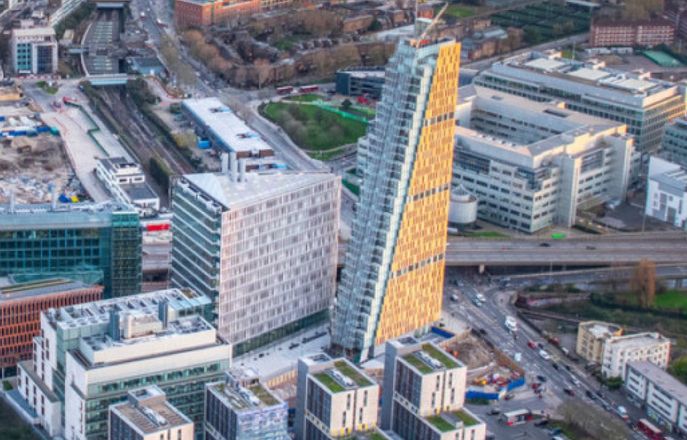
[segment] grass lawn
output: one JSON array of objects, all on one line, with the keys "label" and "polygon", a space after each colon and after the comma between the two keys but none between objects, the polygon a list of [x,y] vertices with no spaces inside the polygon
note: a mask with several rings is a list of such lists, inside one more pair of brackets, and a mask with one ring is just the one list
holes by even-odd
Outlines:
[{"label": "grass lawn", "polygon": [[46,81],[40,81],[36,83],[37,87],[38,87],[48,94],[52,95],[56,94],[59,88],[54,86],[49,85]]},{"label": "grass lawn", "polygon": [[287,99],[291,101],[304,102],[311,102],[319,100],[323,99],[322,98],[322,96],[316,94],[308,93],[310,94],[305,94],[292,96],[287,98]]},{"label": "grass lawn", "polygon": [[19,417],[7,404],[4,400],[0,399],[0,439],[15,440],[38,440],[39,438],[26,423],[23,422]]},{"label": "grass lawn", "polygon": [[263,115],[284,129],[294,142],[311,154],[324,150],[330,150],[345,145],[354,143],[365,134],[367,125],[362,122],[345,118],[332,112],[322,109],[313,105],[301,105],[293,103],[278,102],[265,105],[260,109]]},{"label": "grass lawn", "polygon": [[430,416],[425,419],[429,422],[442,432],[447,432],[452,430],[456,428],[452,424],[445,420],[439,415],[433,415],[435,416]]},{"label": "grass lawn", "polygon": [[467,5],[455,4],[450,4],[447,8],[443,16],[447,16],[455,18],[463,18],[470,17],[476,14],[477,12],[475,8]]},{"label": "grass lawn", "polygon": [[509,236],[500,232],[496,231],[470,231],[463,234],[465,237],[474,238],[485,238],[502,239],[509,238]]},{"label": "grass lawn", "polygon": [[655,307],[659,309],[681,310],[687,312],[687,292],[675,290],[671,290],[664,293],[657,294],[655,298]]}]

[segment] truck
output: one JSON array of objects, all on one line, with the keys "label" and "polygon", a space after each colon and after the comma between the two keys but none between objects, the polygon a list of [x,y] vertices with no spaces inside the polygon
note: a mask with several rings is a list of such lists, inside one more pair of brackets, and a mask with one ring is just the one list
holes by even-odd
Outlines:
[{"label": "truck", "polygon": [[517,320],[512,316],[506,316],[504,324],[505,326],[509,331],[514,333],[517,332]]}]

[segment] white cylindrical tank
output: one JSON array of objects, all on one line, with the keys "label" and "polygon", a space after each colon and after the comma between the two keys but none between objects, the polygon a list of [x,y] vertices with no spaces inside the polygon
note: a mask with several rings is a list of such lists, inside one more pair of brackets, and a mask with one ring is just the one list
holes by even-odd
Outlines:
[{"label": "white cylindrical tank", "polygon": [[449,225],[459,227],[470,225],[476,222],[477,217],[478,201],[473,195],[469,193],[465,187],[461,184],[452,192],[450,200],[449,221]]}]

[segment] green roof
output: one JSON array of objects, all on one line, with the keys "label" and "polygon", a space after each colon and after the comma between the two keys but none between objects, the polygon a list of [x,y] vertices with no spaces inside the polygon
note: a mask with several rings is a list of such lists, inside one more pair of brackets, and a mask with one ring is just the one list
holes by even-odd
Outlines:
[{"label": "green roof", "polygon": [[643,55],[662,67],[680,67],[684,65],[681,62],[673,57],[669,54],[662,51],[648,50],[643,52]]},{"label": "green roof", "polygon": [[456,368],[460,366],[457,362],[444,352],[438,349],[430,344],[424,344],[422,347],[424,351],[434,358],[439,361],[443,364],[445,368],[449,369]]},{"label": "green roof", "polygon": [[462,421],[465,426],[471,426],[479,424],[480,422],[472,416],[463,410],[459,410],[452,413],[453,415]]},{"label": "green roof", "polygon": [[253,385],[248,388],[251,392],[267,406],[271,406],[276,405],[279,403],[277,399],[259,383]]},{"label": "green roof", "polygon": [[345,391],[345,388],[325,372],[315,373],[314,377],[331,391],[331,392],[336,393],[340,392]]},{"label": "green roof", "polygon": [[456,429],[456,427],[439,415],[430,416],[426,417],[426,420],[441,432],[448,432]]},{"label": "green roof", "polygon": [[415,356],[415,353],[411,353],[403,356],[404,361],[405,360],[413,366],[422,374],[432,373],[433,369],[426,364],[421,360]]},{"label": "green roof", "polygon": [[351,379],[359,386],[363,387],[372,385],[372,383],[364,376],[361,373],[344,361],[338,361],[333,364],[340,372]]}]

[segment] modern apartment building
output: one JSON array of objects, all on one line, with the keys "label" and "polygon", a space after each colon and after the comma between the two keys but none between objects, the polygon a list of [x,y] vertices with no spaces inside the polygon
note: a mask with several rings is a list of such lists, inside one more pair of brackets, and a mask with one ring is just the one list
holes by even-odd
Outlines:
[{"label": "modern apartment building", "polygon": [[426,326],[439,318],[443,293],[444,263],[451,184],[457,91],[460,56],[460,44],[452,40],[435,41],[411,38],[400,41],[388,64],[385,83],[374,121],[369,125],[367,135],[359,141],[357,169],[361,177],[361,191],[344,265],[332,322],[332,349],[358,360],[369,358],[376,345]]},{"label": "modern apartment building", "polygon": [[459,101],[456,113],[456,147],[454,165],[454,184],[463,186],[479,200],[478,215],[481,219],[509,228],[531,233],[555,225],[570,227],[575,223],[578,210],[590,208],[612,200],[624,200],[628,184],[633,150],[633,139],[626,134],[626,125],[568,110],[564,103],[533,102],[524,98],[477,86],[467,86],[459,89]]},{"label": "modern apartment building", "polygon": [[684,167],[687,167],[687,118],[679,118],[666,125],[662,143],[661,154],[662,157],[670,161],[678,164]]},{"label": "modern apartment building", "polygon": [[464,407],[467,367],[433,343],[423,343],[411,337],[405,337],[397,340],[386,342],[381,425],[384,430],[389,430],[402,439],[447,440],[459,439],[484,440],[486,436],[486,425]]},{"label": "modern apartment building", "polygon": [[596,20],[592,23],[590,31],[590,47],[596,47],[621,46],[634,47],[638,46],[651,47],[663,44],[671,45],[675,39],[676,31],[674,24],[670,21],[663,19],[657,19],[655,20],[632,21],[620,20]]},{"label": "modern apartment building", "polygon": [[233,369],[226,373],[224,380],[206,385],[204,426],[206,440],[287,440],[291,438],[288,433],[288,407],[286,403],[275,395],[265,386],[261,384],[256,372],[252,369],[239,367]]},{"label": "modern apartment building", "polygon": [[380,68],[361,67],[359,68],[351,68],[340,70],[336,72],[335,83],[336,93],[349,96],[366,96],[377,100],[381,98],[385,75],[384,69]]},{"label": "modern apartment building", "polygon": [[25,28],[13,29],[10,42],[10,46],[12,57],[12,68],[15,74],[52,74],[57,71],[58,63],[58,43],[56,37],[55,30],[51,27],[37,27],[35,28]]},{"label": "modern apartment building", "polygon": [[158,387],[154,385],[129,391],[127,395],[127,401],[111,405],[109,409],[108,430],[108,440],[195,440],[194,433],[194,426],[192,421],[167,401],[165,393]]},{"label": "modern apartment building", "polygon": [[0,378],[4,378],[6,374],[13,374],[18,362],[31,359],[33,351],[33,338],[39,335],[40,327],[40,313],[48,309],[101,300],[102,296],[103,286],[87,285],[79,281],[73,281],[65,279],[52,279],[23,283],[12,283],[6,279],[0,279]]},{"label": "modern apartment building", "polygon": [[115,157],[113,158],[103,158],[98,161],[95,172],[100,181],[104,184],[110,193],[118,202],[132,206],[138,211],[141,216],[151,216],[157,213],[160,208],[160,200],[147,182],[146,184],[145,174],[140,164],[130,161],[123,157]]},{"label": "modern apartment building", "polygon": [[647,361],[652,363],[663,369],[667,369],[670,358],[670,348],[671,344],[670,340],[657,333],[651,333],[647,332],[643,333],[612,337],[605,342],[602,359],[601,370],[602,375],[607,378],[616,377],[624,378],[626,374],[626,366],[629,361]]},{"label": "modern apartment building", "polygon": [[584,62],[562,58],[559,51],[545,52],[532,52],[519,55],[495,63],[475,78],[474,84],[529,98],[536,101],[560,100],[565,102],[569,110],[580,112],[626,124],[628,133],[635,137],[635,148],[638,153],[645,154],[654,153],[659,149],[664,128],[666,123],[685,114],[685,99],[684,90],[676,84],[651,78],[648,74],[638,74],[610,69],[602,62]]},{"label": "modern apartment building", "polygon": [[234,156],[229,172],[184,175],[175,183],[172,200],[173,212],[172,286],[188,287],[211,296],[216,301],[217,327],[220,335],[234,345],[237,355],[315,323],[326,320],[336,290],[337,239],[340,196],[340,178],[332,174],[320,172],[280,172],[246,173],[243,161],[240,168]]},{"label": "modern apartment building", "polygon": [[630,397],[646,408],[648,416],[670,432],[674,432],[683,435],[687,434],[687,387],[667,372],[650,362],[644,361],[632,361],[627,364],[624,380],[624,388]]},{"label": "modern apartment building", "polygon": [[[172,289],[52,309],[41,313],[41,332],[34,339],[33,360],[19,362],[18,386],[20,394],[15,397],[19,400],[18,407],[28,407],[27,415],[51,436],[64,435],[65,414],[64,409],[66,387],[72,387],[67,362],[68,352],[78,352],[82,338],[114,332],[116,327],[112,325],[112,316],[118,313],[129,312],[147,315],[161,315],[169,320],[195,315],[209,317],[212,313],[212,302],[210,298],[189,290]],[[106,419],[107,404],[118,402],[128,390],[141,385],[140,380],[134,377],[148,372],[153,360],[137,365],[138,371],[123,369],[112,377],[128,374],[132,375],[127,386],[110,387],[105,395],[117,395],[113,401],[95,405],[91,409],[98,409],[98,414],[88,415],[99,420]],[[161,356],[167,363],[162,365],[168,369],[182,368],[190,360],[184,360],[175,366],[176,359],[171,360]],[[181,384],[175,395],[184,391],[181,382],[187,379],[177,377],[174,382]],[[221,372],[228,364],[228,360],[219,362]],[[161,373],[154,383],[162,383],[165,379]],[[95,368],[92,375],[106,372]],[[117,368],[108,368],[111,373]],[[131,351],[131,355],[135,356],[137,352]],[[105,429],[99,421],[100,428]],[[95,376],[89,376],[91,381]]]},{"label": "modern apartment building", "polygon": [[361,370],[344,358],[334,359],[323,353],[302,357],[298,362],[297,401],[295,431],[297,440],[325,440],[343,438],[349,438],[357,433],[373,431],[377,425],[379,394],[379,386]]},{"label": "modern apartment building", "polygon": [[138,213],[129,206],[113,202],[97,203],[16,205],[0,205],[0,276],[12,276],[19,282],[58,277],[80,280],[88,284],[104,284],[104,297],[118,297],[140,292],[142,275],[141,230]]},{"label": "modern apartment building", "polygon": [[598,321],[587,321],[579,323],[576,344],[576,353],[585,360],[591,363],[602,364],[604,346],[607,340],[619,336],[623,335],[623,328],[617,325],[610,323]]},{"label": "modern apartment building", "polygon": [[646,191],[645,215],[658,219],[679,228],[687,229],[687,167],[652,156],[649,162]]}]

